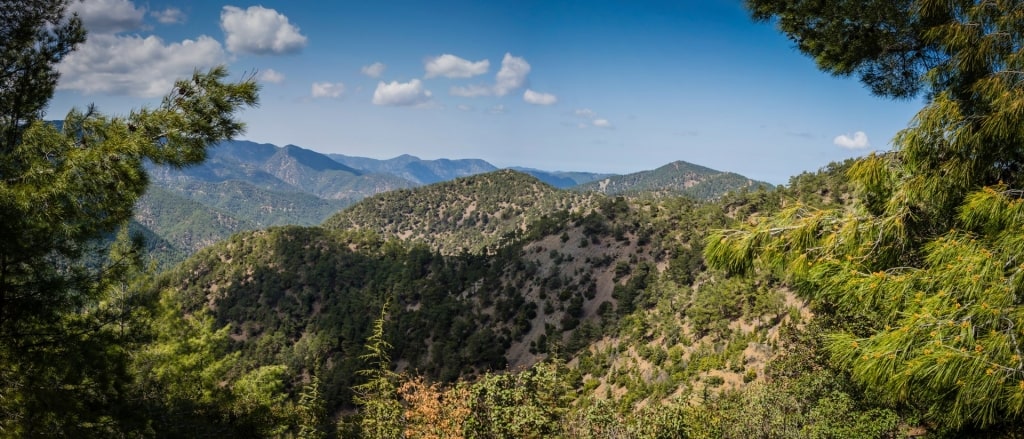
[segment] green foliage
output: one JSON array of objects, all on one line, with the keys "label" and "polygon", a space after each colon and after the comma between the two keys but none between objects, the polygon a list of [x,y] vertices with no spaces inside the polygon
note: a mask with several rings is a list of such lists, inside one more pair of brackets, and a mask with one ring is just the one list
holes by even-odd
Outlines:
[{"label": "green foliage", "polygon": [[296,437],[300,439],[322,439],[326,437],[328,429],[326,427],[328,419],[326,409],[326,402],[320,390],[320,382],[318,376],[314,374],[309,383],[303,386],[296,408],[296,414],[298,427],[298,431]]},{"label": "green foliage", "polygon": [[682,161],[677,161],[650,171],[643,171],[633,174],[613,176],[573,187],[572,190],[581,191],[596,191],[607,195],[654,196],[685,196],[700,200],[712,200],[720,198],[728,192],[752,188],[773,188],[770,184],[751,180],[737,174],[717,171]]},{"label": "green foliage", "polygon": [[109,436],[144,428],[128,385],[126,362],[145,334],[143,306],[148,299],[133,292],[132,280],[138,273],[140,242],[129,243],[125,234],[112,245],[107,239],[130,221],[135,203],[147,187],[144,161],[184,166],[202,161],[207,145],[238,135],[243,127],[234,114],[257,101],[257,84],[249,79],[226,84],[227,71],[220,67],[178,82],[158,108],[138,110],[125,117],[106,117],[92,108],[70,111],[59,127],[38,120],[58,83],[57,63],[84,41],[85,33],[78,18],[65,16],[68,1],[0,1],[0,66],[4,72],[0,87],[0,341],[0,430],[15,436]]},{"label": "green foliage", "polygon": [[478,254],[486,248],[492,249],[509,244],[520,238],[522,227],[540,220],[545,215],[564,210],[587,210],[593,203],[591,196],[556,190],[531,176],[510,170],[501,170],[418,188],[388,192],[362,200],[325,221],[323,226],[329,229],[363,228],[371,230],[387,238],[395,237],[425,243],[445,254],[453,255],[465,251]]},{"label": "green foliage", "polygon": [[4,72],[4,81],[0,89],[0,150],[8,155],[20,141],[24,128],[41,116],[57,85],[59,74],[55,67],[64,57],[85,41],[85,30],[79,18],[65,16],[67,0],[40,0],[28,1],[4,0],[0,5],[4,21],[0,29],[0,71]]},{"label": "green foliage", "polygon": [[488,374],[470,387],[469,393],[471,414],[466,422],[466,438],[532,438],[557,437],[564,430],[561,421],[572,397],[570,383],[566,381],[564,363],[556,360],[538,364],[524,372],[508,374]]},{"label": "green foliage", "polygon": [[799,204],[742,230],[716,232],[707,239],[706,256],[711,264],[737,273],[754,267],[771,271],[788,279],[841,322],[828,340],[830,354],[858,380],[890,403],[914,405],[943,431],[1018,425],[1024,413],[1024,368],[1020,360],[1021,312],[1019,296],[1019,187],[1024,181],[1019,111],[1021,100],[1019,75],[1024,59],[1014,47],[1024,34],[1013,2],[942,2],[922,0],[868,5],[859,2],[831,1],[823,8],[820,2],[751,1],[755,16],[773,20],[825,69],[838,74],[858,73],[880,95],[907,96],[925,88],[930,94],[929,102],[894,140],[895,152],[857,160],[847,171],[856,186],[858,204],[844,208],[821,209]]},{"label": "green foliage", "polygon": [[387,439],[400,437],[403,429],[402,422],[402,408],[398,400],[397,387],[397,376],[392,370],[391,361],[388,352],[392,347],[384,337],[384,324],[386,320],[387,301],[385,302],[379,318],[374,321],[372,332],[365,345],[366,353],[359,357],[368,363],[366,368],[358,371],[359,375],[365,377],[367,381],[354,387],[355,401],[360,407],[360,426],[362,437],[373,439]]}]

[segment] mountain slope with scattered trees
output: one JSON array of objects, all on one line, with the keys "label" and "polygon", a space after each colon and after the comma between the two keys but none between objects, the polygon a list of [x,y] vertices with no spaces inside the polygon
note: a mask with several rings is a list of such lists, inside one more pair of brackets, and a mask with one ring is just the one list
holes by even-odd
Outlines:
[{"label": "mountain slope with scattered trees", "polygon": [[731,191],[742,189],[754,190],[760,187],[771,190],[773,185],[752,180],[737,174],[718,171],[683,161],[676,161],[653,170],[609,177],[577,186],[572,189],[580,191],[593,191],[610,195],[684,195],[703,200],[711,200],[716,199]]},{"label": "mountain slope with scattered trees", "polygon": [[379,234],[387,239],[392,237],[426,243],[446,254],[456,254],[464,250],[474,253],[498,245],[511,234],[523,231],[526,225],[549,213],[560,210],[583,211],[594,205],[595,196],[560,191],[528,175],[510,170],[501,170],[414,189],[394,191],[368,198],[340,212],[323,223],[325,228],[332,229],[363,229]]}]

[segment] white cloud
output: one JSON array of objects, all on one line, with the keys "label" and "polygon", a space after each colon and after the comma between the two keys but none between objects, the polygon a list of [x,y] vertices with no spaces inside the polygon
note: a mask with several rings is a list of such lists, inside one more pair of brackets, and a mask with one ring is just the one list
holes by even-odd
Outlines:
[{"label": "white cloud", "polygon": [[490,64],[488,60],[473,62],[448,53],[443,55],[429,59],[425,63],[426,78],[441,76],[449,78],[467,78],[483,74],[488,71]]},{"label": "white cloud", "polygon": [[150,16],[154,17],[160,24],[180,24],[186,22],[186,14],[178,8],[170,7],[161,11],[154,11],[150,12]]},{"label": "white cloud", "polygon": [[870,147],[869,139],[864,131],[856,131],[852,136],[845,134],[835,137],[833,141],[835,145],[848,149],[861,149]]},{"label": "white cloud", "polygon": [[472,106],[463,104],[460,104],[456,106],[456,108],[462,111],[473,111],[474,109]]},{"label": "white cloud", "polygon": [[58,67],[62,76],[58,85],[60,89],[75,90],[89,94],[130,95],[142,97],[157,97],[168,93],[176,79],[190,76],[195,69],[205,69],[225,62],[225,53],[219,42],[209,36],[201,36],[195,40],[187,40],[167,44],[157,36],[142,37],[137,35],[127,36],[101,34],[91,36],[79,49],[69,54]]},{"label": "white cloud", "polygon": [[468,86],[455,86],[450,89],[450,94],[463,97],[472,97],[487,96],[492,95],[493,89],[490,87],[479,85],[470,85]]},{"label": "white cloud", "polygon": [[145,9],[136,7],[132,1],[128,0],[85,0],[72,2],[68,11],[78,13],[88,31],[93,34],[110,34],[138,29],[142,26],[145,13]]},{"label": "white cloud", "polygon": [[269,83],[279,84],[284,82],[285,78],[284,74],[272,69],[268,69],[260,72],[259,75],[259,79],[264,82]]},{"label": "white cloud", "polygon": [[510,53],[506,53],[502,61],[502,66],[496,76],[496,83],[494,89],[494,93],[498,96],[503,96],[515,89],[522,87],[531,68],[524,58],[512,56]]},{"label": "white cloud", "polygon": [[579,117],[587,119],[592,119],[597,116],[596,112],[588,108],[581,109],[574,110],[574,114]]},{"label": "white cloud", "polygon": [[479,85],[455,86],[450,89],[450,94],[463,97],[498,96],[503,96],[521,87],[525,84],[526,78],[531,69],[530,65],[524,58],[512,56],[510,53],[506,53],[502,61],[502,67],[496,75],[496,83],[492,86]]},{"label": "white cloud", "polygon": [[539,105],[548,106],[557,103],[557,98],[554,94],[536,92],[528,88],[523,95],[523,100],[528,103],[535,105]]},{"label": "white cloud", "polygon": [[380,62],[375,62],[369,65],[361,67],[361,73],[369,77],[374,78],[378,78],[382,75],[386,68],[386,65]]},{"label": "white cloud", "polygon": [[603,118],[599,118],[596,112],[588,108],[583,108],[574,110],[573,115],[590,121],[590,124],[582,122],[577,124],[577,128],[587,128],[591,126],[600,128],[613,129],[615,128],[608,119]]},{"label": "white cloud", "polygon": [[312,84],[311,89],[312,98],[338,98],[342,96],[345,90],[345,87],[343,83],[317,82]]},{"label": "white cloud", "polygon": [[493,107],[489,110],[490,113],[495,114],[500,114],[505,112],[506,111],[506,107],[502,104],[498,104]]},{"label": "white cloud", "polygon": [[387,83],[380,81],[375,89],[372,101],[375,105],[396,106],[410,106],[423,104],[429,101],[432,95],[430,91],[423,88],[422,82],[418,79],[414,79],[406,83],[401,83],[394,81]]},{"label": "white cloud", "polygon": [[226,46],[231,52],[240,53],[265,54],[281,54],[298,52],[307,45],[307,37],[301,34],[298,28],[292,25],[287,17],[273,9],[265,8],[261,6],[252,6],[245,10],[232,6],[224,6],[221,13],[221,27],[226,36]]}]

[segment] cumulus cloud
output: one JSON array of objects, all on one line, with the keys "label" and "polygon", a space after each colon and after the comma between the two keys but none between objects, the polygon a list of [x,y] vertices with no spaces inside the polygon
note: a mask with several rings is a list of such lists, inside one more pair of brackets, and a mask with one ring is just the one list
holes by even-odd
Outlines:
[{"label": "cumulus cloud", "polygon": [[386,68],[386,65],[380,62],[375,62],[369,65],[361,67],[361,72],[362,74],[372,78],[378,78],[382,75]]},{"label": "cumulus cloud", "polygon": [[510,53],[506,53],[502,61],[502,67],[496,75],[496,82],[493,86],[483,85],[453,86],[450,90],[451,95],[463,97],[498,96],[503,96],[521,87],[525,84],[527,76],[531,68],[524,58],[512,56]]},{"label": "cumulus cloud", "polygon": [[506,108],[503,104],[499,104],[489,109],[489,112],[493,114],[500,114],[506,112]]},{"label": "cumulus cloud", "polygon": [[151,11],[149,15],[156,19],[160,24],[180,24],[186,22],[186,14],[178,8],[170,7],[161,11]]},{"label": "cumulus cloud", "polygon": [[845,134],[835,137],[833,141],[835,145],[848,149],[862,149],[870,147],[869,139],[864,131],[857,131],[851,135]]},{"label": "cumulus cloud", "polygon": [[613,126],[609,120],[605,119],[595,119],[592,121],[592,125],[599,128],[613,128]]},{"label": "cumulus cloud", "polygon": [[409,82],[403,83],[395,81],[388,83],[380,81],[375,90],[372,101],[375,105],[392,106],[410,106],[423,104],[429,101],[432,95],[430,91],[423,88],[422,82],[418,79],[414,79]]},{"label": "cumulus cloud", "polygon": [[79,49],[69,54],[58,67],[61,77],[58,88],[92,94],[129,95],[144,97],[157,97],[168,93],[176,79],[190,76],[195,69],[205,69],[225,62],[226,56],[219,42],[207,36],[201,36],[195,40],[167,43],[155,36],[140,37],[136,35],[128,36],[102,34],[91,36]]},{"label": "cumulus cloud", "polygon": [[456,108],[462,111],[473,111],[474,109],[472,106],[463,104],[460,104],[456,106]]},{"label": "cumulus cloud", "polygon": [[81,18],[86,29],[92,34],[110,34],[138,29],[142,26],[145,13],[145,9],[136,7],[132,1],[128,0],[85,0],[80,2],[72,2],[68,11],[78,13]]},{"label": "cumulus cloud", "polygon": [[522,87],[531,68],[524,58],[512,56],[510,53],[506,53],[503,59],[501,68],[496,76],[496,83],[494,89],[494,93],[498,96],[503,96],[516,89]]},{"label": "cumulus cloud", "polygon": [[443,55],[429,59],[425,63],[426,78],[441,76],[449,78],[467,78],[483,74],[488,71],[490,64],[488,60],[473,62],[451,54],[443,54]]},{"label": "cumulus cloud", "polygon": [[528,103],[535,105],[539,105],[548,106],[557,103],[557,98],[554,94],[536,92],[528,88],[523,95],[523,100]]},{"label": "cumulus cloud", "polygon": [[301,34],[298,28],[291,24],[287,17],[273,9],[265,8],[261,6],[252,6],[244,10],[234,6],[224,6],[221,13],[221,21],[220,25],[226,36],[226,45],[229,51],[236,53],[267,54],[282,54],[299,52],[307,45],[307,37]]},{"label": "cumulus cloud", "polygon": [[311,89],[312,98],[338,98],[342,96],[345,90],[344,84],[340,82],[335,83],[325,82],[317,82],[312,84]]},{"label": "cumulus cloud", "polygon": [[278,84],[284,82],[285,78],[284,74],[272,69],[268,69],[260,72],[259,75],[259,79],[264,82]]}]

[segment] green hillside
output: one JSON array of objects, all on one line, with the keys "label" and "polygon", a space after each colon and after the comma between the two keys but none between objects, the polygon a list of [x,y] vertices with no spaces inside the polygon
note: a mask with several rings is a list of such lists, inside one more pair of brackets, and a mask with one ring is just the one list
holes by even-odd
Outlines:
[{"label": "green hillside", "polygon": [[136,206],[135,220],[164,240],[173,244],[176,248],[191,253],[221,240],[239,231],[255,228],[255,224],[248,221],[227,211],[209,207],[162,188],[154,186],[149,188]]},{"label": "green hillside", "polygon": [[425,243],[445,254],[456,254],[464,250],[476,253],[485,248],[497,246],[507,234],[524,231],[526,225],[547,214],[561,210],[584,211],[595,205],[596,197],[589,195],[560,191],[528,175],[510,170],[501,170],[418,188],[388,192],[365,199],[347,208],[323,223],[325,228],[337,230],[350,229],[371,231],[385,237]]},{"label": "green hillside", "polygon": [[[828,183],[835,190],[843,180],[836,167],[827,174],[808,174],[794,180],[794,190],[735,194],[710,204],[677,197],[640,200],[601,198],[587,212],[552,207],[490,252],[443,255],[416,241],[388,239],[369,229],[280,228],[244,233],[205,249],[160,279],[156,288],[174,296],[184,314],[211,313],[217,327],[227,326],[236,377],[269,365],[285,365],[291,393],[299,392],[305,376],[316,371],[327,406],[340,414],[353,405],[353,388],[366,364],[360,357],[382,305],[388,304],[383,336],[392,346],[388,352],[398,370],[435,382],[483,386],[495,377],[487,371],[540,370],[564,360],[553,383],[570,388],[575,408],[552,420],[565,428],[588,429],[581,416],[599,406],[610,422],[636,429],[672,427],[650,412],[651,407],[687,411],[686,398],[722,398],[724,406],[706,408],[722,416],[736,416],[758,397],[795,398],[812,384],[786,375],[786,368],[816,377],[821,394],[793,402],[790,422],[823,425],[836,419],[817,419],[807,414],[850,398],[849,385],[817,359],[802,357],[817,348],[814,341],[801,338],[813,323],[811,309],[789,290],[763,275],[734,277],[704,268],[702,252],[706,231],[779,208],[785,199],[816,200],[823,205],[834,205],[806,184]],[[532,191],[545,188],[526,176],[504,172],[452,183],[477,189],[450,198],[463,203],[474,194],[489,198],[488,181],[516,182]],[[426,187],[415,190],[435,196],[453,191],[451,187]],[[858,417],[875,406],[856,404],[846,409]],[[378,199],[377,206],[386,211],[396,210]],[[448,213],[462,219],[461,210],[448,209]],[[397,226],[416,217],[395,219]],[[394,198],[399,207],[408,198]],[[546,193],[567,194],[547,188]]]},{"label": "green hillside", "polygon": [[230,180],[217,183],[197,181],[184,184],[180,187],[180,191],[186,193],[191,200],[232,214],[246,220],[259,228],[281,225],[309,225],[318,224],[348,204],[348,201],[321,198],[310,194],[291,192],[280,192],[263,189],[242,181]]},{"label": "green hillside", "polygon": [[676,161],[653,170],[624,175],[612,176],[573,187],[573,190],[584,191],[592,191],[610,195],[652,195],[656,196],[673,195],[683,195],[702,200],[714,200],[731,191],[743,189],[755,189],[759,187],[771,189],[773,185],[752,180],[737,174],[718,171],[683,161]]}]

